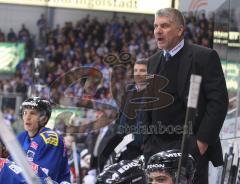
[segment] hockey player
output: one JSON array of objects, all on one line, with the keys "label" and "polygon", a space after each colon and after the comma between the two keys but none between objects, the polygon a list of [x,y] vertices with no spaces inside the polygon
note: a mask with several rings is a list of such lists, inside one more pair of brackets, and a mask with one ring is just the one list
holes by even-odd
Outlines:
[{"label": "hockey player", "polygon": [[122,160],[121,162],[111,165],[105,168],[102,173],[98,176],[96,184],[146,184],[147,182],[147,178],[144,169],[143,169],[141,164],[136,160],[130,161],[126,160]]},{"label": "hockey player", "polygon": [[[21,168],[13,162],[7,159],[1,158],[0,159],[0,183],[13,184],[24,184],[26,183],[26,179],[23,176],[22,171],[23,173],[22,168]],[[35,174],[40,178],[41,184],[54,183],[44,172],[37,164],[31,163],[31,166]]]},{"label": "hockey player", "polygon": [[[147,172],[149,184],[174,184],[176,179],[178,166],[178,163],[181,156],[181,152],[178,150],[169,150],[167,151],[163,151],[156,154],[150,157],[150,158],[147,165]],[[186,180],[186,184],[191,184],[194,175],[195,169],[195,162],[192,156],[190,154],[188,158],[188,163]]]},{"label": "hockey player", "polygon": [[51,105],[49,101],[45,99],[37,97],[33,97],[35,98],[30,98],[24,101],[21,106],[20,109],[21,116],[23,120],[24,126],[25,131],[21,133],[17,137],[25,152],[27,156],[28,160],[42,167],[46,174],[51,177],[51,179],[59,183],[64,182],[70,182],[70,173],[69,169],[67,156],[62,137],[58,135],[55,131],[45,127],[51,115]]}]

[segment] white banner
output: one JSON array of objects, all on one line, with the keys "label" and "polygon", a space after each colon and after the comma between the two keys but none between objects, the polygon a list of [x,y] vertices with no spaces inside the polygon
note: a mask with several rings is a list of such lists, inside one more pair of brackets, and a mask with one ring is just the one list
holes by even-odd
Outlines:
[{"label": "white banner", "polygon": [[92,10],[113,11],[121,12],[138,13],[154,14],[158,9],[164,8],[171,7],[172,0],[0,0],[0,3],[13,4],[27,5],[40,6],[54,7],[65,8],[86,9]]}]

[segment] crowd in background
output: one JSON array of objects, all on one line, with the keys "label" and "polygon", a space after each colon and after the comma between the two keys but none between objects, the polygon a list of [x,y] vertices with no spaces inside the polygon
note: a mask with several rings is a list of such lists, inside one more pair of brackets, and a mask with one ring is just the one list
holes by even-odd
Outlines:
[{"label": "crowd in background", "polygon": [[[153,54],[157,49],[153,34],[153,20],[146,19],[136,20],[129,20],[125,17],[119,17],[116,15],[111,18],[101,21],[93,17],[87,16],[75,23],[70,21],[61,26],[51,29],[47,28],[47,23],[43,14],[37,22],[39,32],[37,37],[40,41],[33,37],[38,33],[29,33],[27,26],[23,24],[21,30],[17,33],[11,28],[7,34],[0,30],[0,42],[24,42],[26,45],[26,58],[17,65],[16,74],[9,79],[0,80],[0,92],[5,93],[22,93],[25,99],[29,86],[33,85],[35,81],[33,59],[35,56],[39,57],[44,56],[45,60],[43,64],[43,69],[38,80],[44,87],[40,89],[42,94],[46,97],[50,96],[52,101],[56,104],[73,107],[78,106],[80,98],[71,98],[72,97],[83,97],[93,99],[116,106],[111,94],[110,85],[113,68],[104,62],[104,58],[109,54],[117,56],[123,52],[131,53],[131,58],[126,68],[132,74],[131,68],[136,60],[142,58],[146,58]],[[213,30],[214,22],[213,16],[207,19],[204,14],[197,15],[190,13],[186,17],[186,25],[185,38],[187,41],[202,45],[206,47],[213,47]],[[92,67],[100,71],[104,78],[97,83],[90,83],[86,84],[85,80],[79,80],[73,83],[69,83],[64,77],[60,80],[60,85],[52,86],[53,82],[63,76],[67,72],[80,67]],[[93,149],[94,141],[97,132],[90,134],[85,134],[75,137],[81,148],[79,149],[87,149],[90,153]],[[2,102],[2,109],[5,118],[10,122],[8,123],[13,125],[18,116],[14,113],[14,102],[9,103],[9,99]],[[62,132],[71,134],[71,128],[67,127],[62,120],[57,127]],[[94,119],[95,114],[87,110],[83,110],[82,119]],[[87,163],[85,168],[89,168],[89,163]],[[82,144],[87,141],[89,144]],[[51,86],[51,90],[49,90],[48,86]]]},{"label": "crowd in background", "polygon": [[[15,92],[26,94],[26,86],[31,86],[34,82],[33,57],[41,53],[45,58],[45,70],[41,76],[41,83],[45,84],[48,86],[55,80],[71,69],[84,66],[93,67],[101,71],[103,75],[103,80],[99,87],[100,91],[97,93],[96,98],[108,98],[109,91],[108,89],[110,80],[111,68],[103,62],[104,57],[109,54],[114,54],[117,56],[122,52],[127,52],[131,54],[131,61],[132,65],[138,58],[145,58],[156,52],[156,45],[153,36],[153,21],[148,19],[134,20],[129,20],[125,17],[119,17],[115,15],[112,19],[107,19],[100,21],[96,18],[88,16],[80,20],[75,24],[70,21],[66,22],[64,26],[58,26],[54,29],[47,29],[45,17],[41,14],[41,18],[36,22],[39,29],[39,38],[43,44],[39,44],[36,40],[34,45],[34,37],[23,23],[21,30],[17,33],[12,29],[6,34],[0,30],[0,42],[15,42],[17,41],[26,43],[26,59],[20,62],[17,68],[15,75],[10,79],[0,81],[0,91],[8,93]],[[204,13],[197,16],[191,13],[186,16],[186,28],[185,37],[188,41],[208,47],[213,47],[213,17],[207,19]],[[73,96],[80,96],[84,93],[88,93],[88,90],[82,88],[83,82],[76,83],[69,88],[64,80],[58,88],[51,89],[50,93],[54,93],[54,102],[64,104],[74,105],[78,102],[65,102],[64,95]],[[49,91],[44,92],[49,94]]]}]

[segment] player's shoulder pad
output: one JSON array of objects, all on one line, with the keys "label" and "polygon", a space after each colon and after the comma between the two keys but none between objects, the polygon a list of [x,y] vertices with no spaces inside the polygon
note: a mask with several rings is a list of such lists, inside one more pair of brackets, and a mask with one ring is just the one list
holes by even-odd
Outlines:
[{"label": "player's shoulder pad", "polygon": [[51,130],[46,130],[48,131],[41,132],[40,135],[45,143],[46,144],[50,144],[54,146],[58,146],[59,142],[59,136],[55,131]]}]

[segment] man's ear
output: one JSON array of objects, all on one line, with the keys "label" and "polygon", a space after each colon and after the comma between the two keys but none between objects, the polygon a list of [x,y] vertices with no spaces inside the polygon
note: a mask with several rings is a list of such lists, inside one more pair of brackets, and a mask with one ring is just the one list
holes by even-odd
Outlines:
[{"label": "man's ear", "polygon": [[183,26],[179,26],[179,29],[178,36],[183,36],[185,28]]}]

